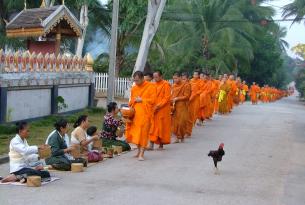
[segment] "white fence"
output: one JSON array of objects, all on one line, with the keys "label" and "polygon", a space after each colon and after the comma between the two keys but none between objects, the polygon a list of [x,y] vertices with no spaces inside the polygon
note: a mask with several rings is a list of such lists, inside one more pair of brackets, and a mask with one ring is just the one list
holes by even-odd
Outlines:
[{"label": "white fence", "polygon": [[[108,85],[108,74],[104,73],[94,73],[94,78],[95,88],[96,92],[102,92],[107,93]],[[125,93],[125,92],[131,84],[132,82],[133,81],[129,78],[116,78],[115,83],[115,96],[118,97],[124,97]]]}]

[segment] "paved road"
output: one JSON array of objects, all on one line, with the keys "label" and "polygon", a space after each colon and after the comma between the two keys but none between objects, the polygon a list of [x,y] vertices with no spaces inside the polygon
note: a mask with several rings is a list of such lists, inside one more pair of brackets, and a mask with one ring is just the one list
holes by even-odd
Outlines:
[{"label": "paved road", "polygon": [[[210,204],[245,205],[275,205],[279,204],[296,205],[305,205],[305,107],[298,103],[295,97],[290,98],[271,104],[252,106],[248,104],[236,108],[230,116],[217,116],[204,127],[195,129],[193,138],[184,144],[177,144],[168,146],[165,152],[151,152],[146,155],[147,160],[141,163],[131,158],[134,153],[130,153],[87,169],[84,173],[77,174],[67,173],[57,173],[61,180],[40,188],[14,187],[0,186],[0,204],[60,204],[103,204],[120,205],[125,204],[172,205],[183,205],[187,204],[198,205]],[[226,156],[220,166],[221,176],[213,175],[212,160],[205,155],[209,150],[216,147],[221,142],[225,143]],[[8,164],[0,166],[0,174],[6,173]]]}]

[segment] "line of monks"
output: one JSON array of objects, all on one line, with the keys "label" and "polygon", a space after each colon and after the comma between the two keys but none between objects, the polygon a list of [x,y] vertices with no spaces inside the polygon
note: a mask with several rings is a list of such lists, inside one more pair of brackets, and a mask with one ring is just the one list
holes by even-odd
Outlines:
[{"label": "line of monks", "polygon": [[210,75],[196,71],[193,73],[193,77],[190,81],[187,73],[182,73],[177,72],[173,74],[173,83],[172,85],[162,77],[162,72],[158,70],[151,74],[144,75],[141,71],[135,72],[133,76],[134,85],[132,86],[129,104],[135,111],[132,121],[126,122],[126,130],[125,134],[127,142],[137,145],[138,151],[135,157],[140,161],[144,160],[144,150],[154,150],[154,144],[158,144],[161,151],[164,145],[171,143],[171,134],[176,137],[175,143],[184,142],[185,138],[191,137],[193,129],[195,125],[199,126],[203,125],[204,121],[211,119],[215,113],[222,115],[226,115],[230,113],[234,107],[245,102],[248,93],[253,104],[256,104],[260,98],[263,102],[272,102],[285,96],[285,92],[277,89],[266,86],[260,88],[255,83],[249,88],[244,80],[243,83],[239,77],[235,79],[234,75],[220,75],[218,79],[213,79]]}]

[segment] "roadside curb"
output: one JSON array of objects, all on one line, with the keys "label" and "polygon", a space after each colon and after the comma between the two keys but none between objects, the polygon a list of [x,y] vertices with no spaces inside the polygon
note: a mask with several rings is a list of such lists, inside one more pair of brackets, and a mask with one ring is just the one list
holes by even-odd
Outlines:
[{"label": "roadside curb", "polygon": [[0,164],[3,164],[9,162],[9,156],[7,155],[1,155],[0,158]]}]

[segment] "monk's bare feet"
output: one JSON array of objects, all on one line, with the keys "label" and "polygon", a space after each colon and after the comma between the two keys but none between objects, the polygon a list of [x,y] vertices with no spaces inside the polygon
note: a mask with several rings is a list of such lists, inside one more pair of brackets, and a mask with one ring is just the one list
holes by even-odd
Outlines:
[{"label": "monk's bare feet", "polygon": [[139,153],[135,155],[134,154],[134,158],[138,158],[139,157]]},{"label": "monk's bare feet", "polygon": [[177,139],[173,142],[176,143],[180,143],[179,139]]},{"label": "monk's bare feet", "polygon": [[144,157],[143,156],[139,156],[138,159],[138,161],[144,161]]},{"label": "monk's bare feet", "polygon": [[181,139],[181,143],[184,143],[186,141],[183,139]]},{"label": "monk's bare feet", "polygon": [[159,151],[163,151],[164,149],[163,145],[161,143],[160,146],[158,148]]},{"label": "monk's bare feet", "polygon": [[13,174],[11,174],[1,180],[2,183],[13,182],[17,181],[17,177]]}]

